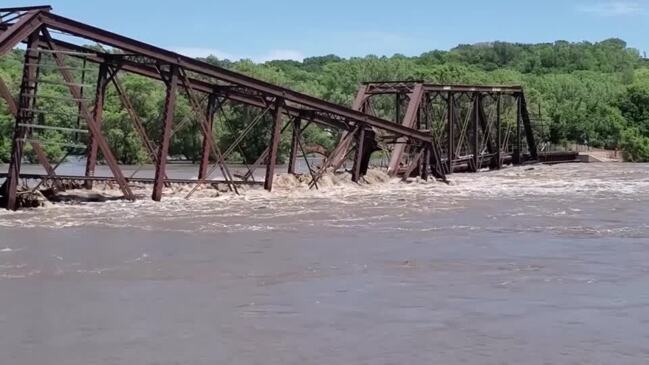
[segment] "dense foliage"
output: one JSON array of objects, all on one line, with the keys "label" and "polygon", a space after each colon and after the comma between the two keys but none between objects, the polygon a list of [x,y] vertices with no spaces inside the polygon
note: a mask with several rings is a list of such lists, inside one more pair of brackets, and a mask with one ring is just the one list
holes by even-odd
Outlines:
[{"label": "dense foliage", "polygon": [[[500,42],[460,46],[449,51],[431,51],[416,57],[397,55],[390,57],[367,56],[362,58],[343,59],[333,55],[309,58],[302,61],[274,61],[259,65],[245,59],[235,62],[208,57],[206,61],[341,104],[350,105],[360,82],[390,80],[421,80],[444,83],[519,84],[525,87],[529,107],[544,118],[545,141],[557,145],[575,143],[623,150],[628,161],[649,161],[649,63],[621,40],[611,39],[597,43],[570,43],[561,41],[550,44],[513,44]],[[114,90],[110,88],[107,95],[104,129],[118,158],[125,163],[144,162],[147,157]],[[122,78],[131,100],[150,135],[154,140],[159,136],[164,90],[161,83],[130,75]],[[187,120],[187,126],[174,135],[171,148],[172,155],[195,160],[201,143],[192,111],[187,100],[180,96],[175,118],[177,123]],[[56,95],[67,96],[65,88],[59,85],[51,85],[40,90],[39,109],[51,111],[47,115],[39,116],[41,123],[74,128],[77,123],[74,106],[56,99]],[[222,145],[226,147],[256,114],[246,108],[227,106],[221,111],[215,134]],[[258,129],[232,155],[232,159],[254,160],[266,143],[268,127]],[[0,75],[17,91],[21,73],[22,51],[16,52],[0,61]],[[13,122],[4,103],[0,103],[0,160],[8,159]],[[336,136],[320,128],[309,128],[306,133],[308,141],[330,148]],[[46,151],[53,157],[62,157],[69,147],[51,144]],[[61,132],[50,131],[38,137],[53,141],[64,141]],[[55,80],[59,76],[52,71],[43,70],[40,78]],[[281,150],[286,153],[287,134]],[[88,89],[89,99],[94,91]]]}]

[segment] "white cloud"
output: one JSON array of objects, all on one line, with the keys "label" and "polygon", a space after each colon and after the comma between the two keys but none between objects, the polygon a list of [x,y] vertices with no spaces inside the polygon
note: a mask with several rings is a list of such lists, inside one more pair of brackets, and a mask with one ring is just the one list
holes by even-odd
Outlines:
[{"label": "white cloud", "polygon": [[204,58],[210,56],[214,56],[220,59],[227,59],[235,61],[242,59],[249,59],[256,63],[262,63],[274,60],[292,60],[301,61],[305,58],[304,54],[297,50],[283,49],[270,50],[269,52],[258,55],[238,55],[216,49],[196,47],[178,47],[173,50],[180,54],[190,57],[199,57]]},{"label": "white cloud", "polygon": [[577,10],[584,13],[594,14],[600,16],[628,16],[640,14],[645,12],[644,8],[638,1],[620,0],[609,0],[611,1],[598,2],[578,5]]}]

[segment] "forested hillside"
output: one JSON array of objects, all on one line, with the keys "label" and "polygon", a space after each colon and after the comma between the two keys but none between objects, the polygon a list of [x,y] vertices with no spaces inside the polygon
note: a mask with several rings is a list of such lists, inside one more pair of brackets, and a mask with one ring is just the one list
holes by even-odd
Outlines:
[{"label": "forested hillside", "polygon": [[[333,55],[306,59],[302,62],[290,61],[276,61],[260,64],[245,60],[233,62],[209,57],[206,61],[338,103],[350,105],[360,82],[382,80],[422,80],[441,83],[514,84],[525,86],[529,106],[546,121],[546,140],[555,144],[573,143],[588,144],[595,147],[622,148],[628,161],[649,161],[649,63],[641,58],[638,51],[627,47],[626,43],[616,38],[597,43],[570,43],[561,41],[551,44],[512,44],[499,42],[460,46],[449,51],[431,51],[416,57],[397,55],[390,57],[369,56],[361,58],[343,59]],[[114,90],[108,89],[104,128],[119,159],[125,163],[143,162],[147,157]],[[122,79],[135,107],[152,137],[158,136],[164,93],[161,84],[135,76],[127,76]],[[77,122],[73,106],[56,100],[56,94],[68,96],[63,87],[54,86],[40,91],[54,98],[39,100],[39,109],[56,111],[41,117],[40,123],[74,128]],[[252,117],[245,108],[226,108],[226,123],[219,123],[215,132],[221,144],[228,144]],[[200,142],[197,134],[189,127],[174,135],[171,151],[173,155],[194,159]],[[17,51],[0,61],[0,74],[17,93],[21,72],[22,51]],[[0,102],[0,160],[6,161],[10,153],[10,141],[13,122],[4,103]],[[254,137],[243,145],[236,157],[245,160],[253,159],[266,142],[265,130],[257,130]],[[334,143],[334,136],[323,130],[309,129],[308,140],[329,147]],[[180,97],[175,121],[194,120],[187,101]],[[51,131],[39,138],[68,143],[69,138],[59,132]],[[52,145],[46,150],[54,157],[63,156],[67,147]],[[59,77],[53,72],[43,71],[41,78],[54,80]]]}]

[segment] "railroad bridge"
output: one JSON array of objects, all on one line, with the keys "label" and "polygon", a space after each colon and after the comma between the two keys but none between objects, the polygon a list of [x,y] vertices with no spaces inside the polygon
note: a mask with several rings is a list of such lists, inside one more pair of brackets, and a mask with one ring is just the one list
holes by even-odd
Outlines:
[{"label": "railroad bridge", "polygon": [[[302,155],[308,167],[312,187],[317,189],[319,179],[328,171],[340,169],[350,157],[353,163],[351,171],[353,181],[358,182],[367,171],[374,153],[381,150],[389,159],[388,173],[394,176],[422,176],[445,180],[447,175],[459,171],[476,172],[484,168],[499,169],[505,164],[520,164],[538,160],[535,138],[522,87],[459,85],[434,85],[422,81],[374,82],[361,85],[351,108],[342,106],[191,58],[55,14],[50,6],[0,8],[0,58],[21,44],[25,46],[22,79],[16,93],[0,77],[0,95],[15,118],[11,156],[0,192],[8,209],[16,210],[20,182],[31,178],[58,189],[64,189],[63,181],[82,181],[87,189],[97,181],[113,181],[119,186],[125,199],[135,200],[130,184],[136,182],[153,183],[152,200],[161,201],[163,187],[176,183],[203,185],[224,184],[237,195],[242,184],[260,184],[272,191],[282,133],[292,132],[288,172],[295,175],[298,156]],[[128,177],[114,156],[109,138],[102,129],[105,97],[110,86],[114,89],[155,169],[154,178]],[[165,87],[166,93],[157,141],[153,140],[133,107],[121,78],[126,72],[159,81]],[[201,156],[196,179],[172,179],[166,175],[170,142],[176,132],[193,124],[202,137]],[[85,174],[77,176],[61,175],[56,172],[63,161],[49,161],[38,134],[51,130],[70,135],[85,134],[84,143],[65,141],[59,143],[71,154],[85,155]],[[259,110],[231,145],[223,150],[215,140],[215,116],[222,112],[226,103]],[[40,92],[48,83],[68,90],[70,97],[60,102],[72,104],[78,112],[78,128],[47,125],[45,116],[54,112],[39,108],[39,101],[50,96]],[[244,174],[233,174],[227,162],[244,139],[263,123],[272,123],[266,148]],[[319,166],[310,166],[302,133],[313,124],[339,133],[339,142]],[[28,143],[31,147],[45,174],[21,174],[24,147]],[[194,121],[174,121],[174,113],[179,95],[184,95],[196,117]],[[111,172],[111,176],[95,176],[99,154]],[[45,68],[58,73],[58,81],[44,80],[39,76]],[[265,169],[264,181],[255,181],[254,172],[261,167]],[[78,45],[91,43],[98,45],[91,47]]]}]

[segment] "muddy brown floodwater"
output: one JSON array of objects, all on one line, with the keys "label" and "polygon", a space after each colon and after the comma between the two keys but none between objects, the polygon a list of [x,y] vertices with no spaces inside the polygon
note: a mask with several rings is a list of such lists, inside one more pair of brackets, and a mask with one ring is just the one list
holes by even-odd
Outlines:
[{"label": "muddy brown floodwater", "polygon": [[56,364],[76,365],[111,364],[649,364],[649,165],[595,164],[511,169],[476,175],[455,175],[453,185],[388,183],[359,186],[341,184],[315,192],[281,188],[273,194],[253,190],[242,196],[192,200],[170,197],[160,204],[147,201],[54,206],[43,209],[0,214],[0,363],[11,365]]}]

